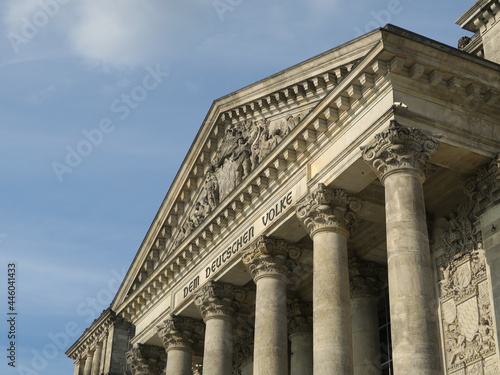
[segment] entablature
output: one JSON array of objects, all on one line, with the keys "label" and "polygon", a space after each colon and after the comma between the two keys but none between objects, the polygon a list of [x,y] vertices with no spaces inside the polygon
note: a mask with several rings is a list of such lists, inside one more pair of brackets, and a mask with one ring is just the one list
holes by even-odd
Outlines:
[{"label": "entablature", "polygon": [[90,327],[86,329],[77,341],[66,351],[66,355],[74,360],[82,357],[86,353],[93,348],[95,344],[99,341],[106,335],[109,328],[119,319],[113,311],[109,307],[106,311],[105,309],[98,318],[94,320]]}]

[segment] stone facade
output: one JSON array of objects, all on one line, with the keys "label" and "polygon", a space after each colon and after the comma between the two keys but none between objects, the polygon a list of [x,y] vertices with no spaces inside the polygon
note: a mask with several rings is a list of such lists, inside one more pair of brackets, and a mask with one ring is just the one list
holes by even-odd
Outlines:
[{"label": "stone facade", "polygon": [[500,72],[496,61],[499,0],[481,0],[457,22],[479,36],[460,42],[463,52],[390,25],[359,38],[216,101],[213,105],[112,304],[66,353],[75,361],[75,375],[121,374],[288,375],[330,374],[369,375],[393,374],[400,375],[499,375],[500,275],[500,158]]}]

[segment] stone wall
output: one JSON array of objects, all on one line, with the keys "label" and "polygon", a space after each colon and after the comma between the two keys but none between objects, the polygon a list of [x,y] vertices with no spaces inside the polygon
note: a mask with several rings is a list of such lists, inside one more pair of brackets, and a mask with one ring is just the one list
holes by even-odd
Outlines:
[{"label": "stone wall", "polygon": [[460,205],[445,218],[441,218],[435,221],[433,251],[438,283],[438,302],[441,331],[441,337],[446,374],[453,375],[500,375],[497,337],[491,276],[491,264],[488,264],[479,218],[482,212],[490,208],[497,200],[496,178],[498,171],[495,160],[490,164],[480,168],[477,174],[464,180],[464,191],[467,197]]}]

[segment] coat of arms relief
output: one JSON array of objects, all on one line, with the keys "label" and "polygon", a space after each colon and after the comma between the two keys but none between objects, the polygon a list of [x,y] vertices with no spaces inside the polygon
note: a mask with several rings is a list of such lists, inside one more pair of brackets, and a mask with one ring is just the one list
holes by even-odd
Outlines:
[{"label": "coat of arms relief", "polygon": [[437,237],[436,265],[438,269],[439,299],[442,335],[447,374],[460,375],[500,375],[496,351],[497,343],[495,337],[492,306],[490,294],[491,286],[488,279],[485,252],[482,247],[482,235],[478,228],[478,215],[489,205],[496,201],[498,190],[496,181],[498,174],[498,162],[496,158],[492,163],[479,169],[478,173],[464,181],[464,189],[468,199],[461,203],[449,216]]}]

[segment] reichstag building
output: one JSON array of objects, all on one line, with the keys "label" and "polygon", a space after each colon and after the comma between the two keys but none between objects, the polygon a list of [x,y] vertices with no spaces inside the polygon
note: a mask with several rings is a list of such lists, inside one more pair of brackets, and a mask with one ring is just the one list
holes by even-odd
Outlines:
[{"label": "reichstag building", "polygon": [[215,101],[162,204],[112,304],[65,353],[75,362],[74,375],[252,375],[500,375],[500,0],[478,0],[456,23],[475,36],[461,38],[456,49],[390,24]]}]

